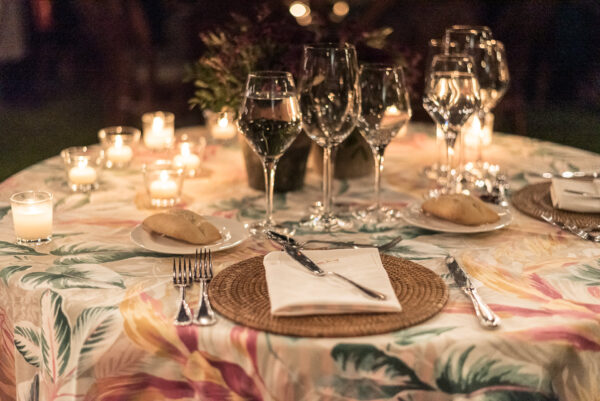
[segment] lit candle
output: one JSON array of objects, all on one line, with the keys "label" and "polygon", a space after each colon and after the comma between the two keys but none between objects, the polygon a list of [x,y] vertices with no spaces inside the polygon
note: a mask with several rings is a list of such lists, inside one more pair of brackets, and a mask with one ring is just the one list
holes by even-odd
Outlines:
[{"label": "lit candle", "polygon": [[72,184],[85,185],[93,184],[96,182],[97,176],[96,170],[88,165],[86,160],[80,160],[77,166],[71,168],[68,173],[69,180]]},{"label": "lit candle", "polygon": [[217,119],[217,123],[212,126],[211,133],[213,138],[221,140],[225,140],[233,138],[236,134],[237,130],[234,124],[230,123],[226,113],[222,113]]},{"label": "lit candle", "polygon": [[108,160],[115,164],[122,164],[127,163],[131,160],[133,156],[133,152],[131,147],[123,144],[122,136],[119,135],[115,137],[115,141],[114,145],[108,148],[107,152],[107,156]]},{"label": "lit candle", "polygon": [[24,240],[33,241],[50,237],[52,233],[52,204],[48,206],[44,205],[34,205],[18,207],[13,209],[13,219],[16,237]]},{"label": "lit candle", "polygon": [[175,165],[179,167],[183,167],[188,170],[195,170],[199,167],[200,163],[200,158],[195,154],[191,153],[190,148],[190,144],[186,142],[180,144],[180,154],[176,155],[174,159]]},{"label": "lit candle", "polygon": [[144,127],[144,142],[146,146],[152,149],[161,149],[168,148],[174,140],[174,128],[172,120],[168,124],[161,112],[161,115],[154,115],[152,118],[152,123]]},{"label": "lit candle", "polygon": [[176,198],[178,194],[178,187],[177,183],[173,180],[169,178],[169,173],[166,171],[162,171],[158,180],[151,182],[149,190],[151,198],[156,198],[167,199]]}]

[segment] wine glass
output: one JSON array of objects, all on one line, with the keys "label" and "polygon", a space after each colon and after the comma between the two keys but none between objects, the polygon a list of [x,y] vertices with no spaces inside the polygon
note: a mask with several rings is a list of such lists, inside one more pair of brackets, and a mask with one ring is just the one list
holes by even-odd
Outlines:
[{"label": "wine glass", "polygon": [[365,223],[377,223],[395,221],[399,212],[381,205],[380,191],[385,149],[390,142],[407,124],[412,114],[408,93],[402,68],[391,65],[379,64],[365,64],[360,67],[359,82],[361,97],[361,109],[358,119],[359,131],[371,147],[375,161],[375,204],[358,215]]},{"label": "wine glass", "polygon": [[302,126],[311,139],[323,148],[323,208],[316,214],[303,221],[304,225],[315,231],[336,231],[344,227],[349,227],[351,223],[338,218],[332,211],[332,183],[334,166],[333,157],[338,146],[351,133],[355,126],[360,107],[360,93],[358,89],[358,68],[355,48],[348,44],[341,46],[334,44],[304,45],[303,60],[300,85],[300,104],[302,111]]},{"label": "wine glass", "polygon": [[490,44],[492,46],[494,65],[497,70],[495,77],[496,79],[496,91],[494,92],[494,96],[489,107],[492,111],[505,94],[508,88],[510,80],[510,76],[508,66],[506,59],[506,54],[504,44],[500,41],[491,39]]},{"label": "wine glass", "polygon": [[483,129],[486,117],[495,104],[498,90],[498,83],[497,79],[498,71],[497,64],[492,44],[492,32],[487,26],[475,26],[455,25],[445,31],[445,54],[471,56],[474,62],[474,73],[479,83],[481,103],[479,110],[466,125],[477,127],[479,132],[475,140],[477,149],[476,165],[468,172],[476,177],[481,177],[485,169],[483,165]]},{"label": "wine glass", "polygon": [[297,93],[291,73],[280,71],[260,71],[249,74],[246,83],[246,87],[239,113],[238,126],[249,145],[256,153],[262,161],[264,170],[266,195],[266,213],[265,220],[251,224],[248,230],[254,235],[259,235],[268,230],[276,230],[286,232],[285,227],[277,226],[273,219],[273,193],[275,172],[278,161],[300,132],[302,119],[298,101]]},{"label": "wine glass", "polygon": [[444,192],[451,193],[456,190],[455,147],[455,143],[462,127],[472,114],[477,112],[480,104],[479,84],[473,72],[473,59],[465,56],[437,55],[433,58],[430,73],[426,77],[423,105],[425,109],[436,123],[440,124],[446,141],[446,160],[447,168]]}]

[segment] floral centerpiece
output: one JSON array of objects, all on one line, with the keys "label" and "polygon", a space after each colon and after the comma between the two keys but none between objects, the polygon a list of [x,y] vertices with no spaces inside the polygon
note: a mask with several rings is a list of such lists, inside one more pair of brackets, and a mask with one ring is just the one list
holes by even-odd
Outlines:
[{"label": "floral centerpiece", "polygon": [[[330,41],[342,43],[346,42],[355,44],[360,61],[393,62],[407,66],[407,79],[409,83],[416,81],[414,65],[418,58],[396,46],[390,46],[386,40],[393,31],[389,28],[383,28],[370,32],[365,32],[356,28],[357,24],[349,23],[336,29],[336,34],[333,38],[328,32],[326,24],[320,22],[315,14],[317,21],[308,27],[301,26],[288,15],[278,15],[267,7],[263,7],[251,18],[234,14],[230,23],[199,35],[205,48],[203,56],[188,68],[187,80],[194,83],[195,94],[189,101],[191,106],[215,112],[230,112],[236,114],[239,108],[248,72],[260,70],[283,70],[291,72],[297,80],[302,57],[303,44]],[[298,190],[302,185],[311,142],[303,132],[292,145],[293,151],[288,151],[278,163],[275,191]],[[336,176],[341,176],[340,172],[351,172],[353,177],[372,171],[371,152],[359,133],[353,133],[342,145],[338,151],[336,171]],[[253,152],[245,145],[244,152],[250,185],[254,188],[264,189],[264,182],[261,163]],[[365,167],[353,172],[344,167],[344,160],[352,161],[353,168],[366,163]]]}]

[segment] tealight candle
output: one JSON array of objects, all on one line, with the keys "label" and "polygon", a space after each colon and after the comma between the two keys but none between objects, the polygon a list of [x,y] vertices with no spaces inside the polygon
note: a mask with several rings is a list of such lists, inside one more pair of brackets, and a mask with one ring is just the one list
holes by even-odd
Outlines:
[{"label": "tealight candle", "polygon": [[233,138],[237,134],[237,129],[235,125],[229,118],[228,113],[224,112],[219,114],[216,120],[216,123],[213,123],[211,127],[211,134],[214,139],[223,140],[227,140]]},{"label": "tealight candle", "polygon": [[71,168],[68,173],[68,177],[70,182],[74,184],[81,185],[90,185],[95,183],[97,178],[97,174],[95,169],[87,165],[87,162],[84,160],[79,162],[77,166]]},{"label": "tealight candle", "polygon": [[151,198],[158,198],[165,199],[176,198],[178,195],[178,186],[176,182],[170,178],[168,171],[162,171],[160,174],[159,179],[151,182],[150,185],[149,190]]},{"label": "tealight candle", "polygon": [[41,243],[50,241],[52,234],[52,221],[53,217],[52,194],[45,192],[27,191],[11,195],[11,207],[15,234],[19,243]]},{"label": "tealight candle", "polygon": [[120,135],[115,137],[115,141],[114,145],[109,147],[106,155],[108,160],[113,163],[119,165],[129,163],[133,156],[133,152],[131,147],[123,144],[123,140]]},{"label": "tealight candle", "polygon": [[168,148],[174,143],[174,117],[173,113],[165,112],[153,112],[151,113],[147,113],[142,116],[142,120],[144,128],[144,143],[148,148],[156,150]]},{"label": "tealight candle", "polygon": [[186,142],[180,144],[180,153],[174,157],[174,162],[176,166],[185,168],[187,170],[195,170],[199,167],[200,163],[200,158],[195,154],[191,153],[190,148],[190,144]]}]

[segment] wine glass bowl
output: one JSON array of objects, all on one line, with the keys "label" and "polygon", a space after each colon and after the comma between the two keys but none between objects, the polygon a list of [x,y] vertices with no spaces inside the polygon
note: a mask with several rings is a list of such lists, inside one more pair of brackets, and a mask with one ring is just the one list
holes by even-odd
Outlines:
[{"label": "wine glass bowl", "polygon": [[318,145],[323,148],[323,199],[322,208],[316,213],[303,220],[303,225],[315,231],[335,231],[352,224],[337,218],[332,211],[333,153],[338,145],[345,140],[355,127],[360,108],[360,93],[358,87],[358,67],[355,48],[348,44],[339,47],[337,44],[325,43],[326,44],[304,45],[303,61],[300,77],[300,106],[302,110],[302,127],[310,138]]},{"label": "wine glass bowl", "polygon": [[247,78],[246,87],[239,113],[238,127],[249,145],[259,157],[263,163],[265,177],[266,201],[266,216],[264,221],[254,223],[249,226],[252,235],[260,235],[266,231],[274,229],[281,231],[286,231],[285,227],[276,226],[272,216],[273,208],[273,194],[275,170],[279,159],[289,147],[301,130],[301,114],[298,102],[297,93],[292,75],[288,72],[274,71],[261,71],[250,73]]}]

